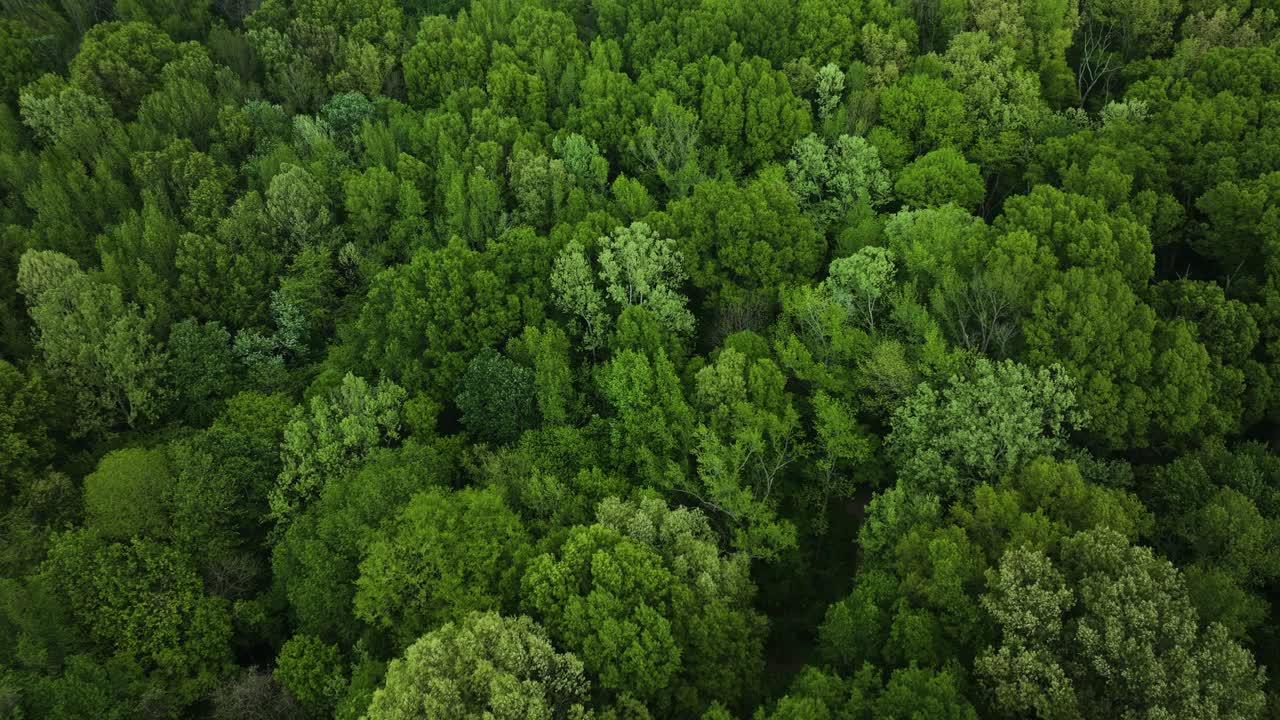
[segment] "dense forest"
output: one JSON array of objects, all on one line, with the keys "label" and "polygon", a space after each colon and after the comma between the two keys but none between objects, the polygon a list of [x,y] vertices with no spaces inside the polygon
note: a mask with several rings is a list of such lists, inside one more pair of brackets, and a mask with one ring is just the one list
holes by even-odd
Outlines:
[{"label": "dense forest", "polygon": [[1280,719],[1280,344],[1280,1],[1248,0],[0,0],[0,719],[68,719],[915,720],[997,718],[1160,720]]}]

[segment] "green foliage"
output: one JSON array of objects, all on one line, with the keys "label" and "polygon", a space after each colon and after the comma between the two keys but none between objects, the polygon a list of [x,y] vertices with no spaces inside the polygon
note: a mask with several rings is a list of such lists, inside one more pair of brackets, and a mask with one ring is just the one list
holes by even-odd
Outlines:
[{"label": "green foliage", "polygon": [[[1260,674],[1247,651],[1229,639],[1220,624],[1201,629],[1185,594],[1182,578],[1168,562],[1154,557],[1148,548],[1131,547],[1115,532],[1101,530],[1078,534],[1063,544],[1059,571],[1050,559],[1037,552],[1010,550],[1002,558],[983,603],[1001,629],[1003,641],[979,658],[975,667],[996,696],[997,706],[1008,712],[1032,714],[1038,717],[1089,716],[1104,706],[1123,712],[1159,712],[1179,715],[1203,713],[1240,717],[1254,716],[1264,705]],[[1090,680],[1103,672],[1114,679],[1101,689]],[[1082,692],[1078,682],[1092,689]]]},{"label": "green foliage", "polygon": [[87,525],[106,538],[125,540],[136,537],[158,537],[163,535],[167,524],[162,504],[165,495],[169,492],[172,480],[170,468],[162,451],[132,448],[109,453],[100,461],[96,470],[84,478],[84,505]]},{"label": "green foliage", "polygon": [[653,481],[666,477],[681,467],[689,447],[689,437],[693,429],[693,415],[676,374],[674,366],[662,350],[652,359],[632,349],[625,349],[600,370],[599,379],[601,396],[613,412],[609,434],[610,444],[621,466],[636,469],[640,476]]},{"label": "green foliage", "polygon": [[294,635],[282,646],[276,660],[276,667],[273,673],[274,679],[304,706],[320,714],[331,711],[346,688],[346,678],[339,649],[312,636],[304,635]]},{"label": "green foliage", "polygon": [[1009,361],[997,364],[981,359],[975,365],[971,378],[954,377],[941,392],[923,383],[894,415],[887,445],[902,478],[914,487],[951,497],[962,492],[967,481],[996,478],[1041,455],[1059,453],[1065,449],[1065,435],[1073,428],[1083,425],[1089,417],[1077,410],[1072,382],[1057,368],[1034,370]]},{"label": "green foliage", "polygon": [[448,454],[441,448],[409,445],[395,450],[376,450],[362,469],[328,478],[317,499],[304,510],[297,521],[290,523],[273,549],[271,564],[274,576],[287,598],[300,631],[330,641],[354,642],[360,629],[352,621],[359,567],[369,544],[381,536],[380,526],[393,520],[416,493],[434,485],[443,485],[454,470]]},{"label": "green foliage", "polygon": [[462,422],[479,439],[490,442],[507,443],[517,440],[524,431],[537,425],[534,373],[487,347],[469,363],[460,383],[456,402],[462,414]]},{"label": "green foliage", "polygon": [[583,666],[607,691],[633,694],[640,699],[651,699],[668,688],[680,666],[681,652],[674,636],[670,616],[672,575],[655,550],[608,527],[593,525],[572,530],[556,554],[545,554],[532,559],[523,581],[523,593],[527,607],[541,618],[553,637],[582,657]]},{"label": "green foliage", "polygon": [[786,169],[793,189],[809,207],[818,228],[828,228],[843,222],[858,205],[876,209],[884,205],[890,198],[890,183],[888,174],[883,168],[877,148],[861,137],[841,135],[833,146],[829,146],[812,133],[796,143]]},{"label": "green foliage", "polygon": [[167,345],[169,354],[168,374],[170,382],[180,391],[172,403],[182,409],[184,417],[193,425],[200,425],[218,411],[220,402],[234,386],[236,369],[230,334],[216,321],[200,324],[192,319],[172,324]]},{"label": "green foliage", "polygon": [[136,539],[127,544],[106,543],[91,531],[79,530],[57,536],[40,571],[91,641],[107,655],[145,672],[156,689],[180,705],[190,702],[209,689],[216,677],[230,664],[229,639],[231,627],[226,601],[206,595],[189,559],[176,550],[150,540]]},{"label": "green foliage", "polygon": [[[517,558],[524,552],[527,541],[520,521],[495,491],[467,489],[455,492],[434,490],[418,494],[366,549],[354,599],[356,616],[393,634],[401,645],[407,645],[421,634],[448,621],[457,620],[470,611],[495,610],[510,603],[503,602]],[[424,576],[433,579],[424,586]]]},{"label": "green foliage", "polygon": [[522,305],[532,304],[534,299],[515,296],[504,278],[488,267],[485,257],[455,240],[442,249],[418,251],[409,263],[386,270],[374,278],[362,311],[352,330],[351,347],[359,365],[385,374],[411,391],[424,390],[439,400],[451,397],[470,357],[481,349],[498,343],[519,327]]},{"label": "green foliage", "polygon": [[[733,301],[755,291],[770,295],[782,284],[813,276],[825,252],[825,242],[804,213],[780,169],[763,172],[745,186],[719,180],[698,184],[690,197],[671,204],[668,211],[671,230],[665,232],[678,239],[693,285],[713,296]],[[654,222],[662,234],[664,225]]]},{"label": "green foliage", "polygon": [[340,386],[327,397],[313,397],[308,412],[301,407],[296,408],[285,430],[281,453],[283,465],[279,478],[269,497],[273,517],[280,523],[288,522],[309,501],[321,492],[325,481],[354,467],[373,449],[400,438],[400,412],[406,396],[405,391],[389,381],[371,388],[363,379],[349,373],[343,379]]},{"label": "green foliage", "polygon": [[572,242],[563,249],[556,261],[551,281],[556,294],[556,305],[581,327],[585,342],[594,347],[604,328],[611,324],[605,298],[622,312],[631,307],[644,307],[669,335],[686,336],[694,331],[694,317],[686,308],[686,299],[680,293],[680,286],[685,278],[684,258],[672,240],[660,237],[645,222],[636,222],[628,227],[618,227],[610,235],[599,239],[596,261],[599,266],[598,277],[603,286],[602,292],[592,275],[592,267],[579,244]]},{"label": "green foliage", "polygon": [[7,478],[2,487],[6,497],[18,489],[17,483],[39,469],[42,463],[50,459],[51,447],[48,424],[54,417],[49,391],[39,376],[28,377],[7,361],[0,360],[0,477]]},{"label": "green foliage", "polygon": [[929,152],[915,160],[902,170],[895,185],[895,190],[904,203],[912,207],[932,207],[951,203],[967,210],[977,209],[986,193],[979,167],[969,162],[955,149],[949,147]]},{"label": "green foliage", "polygon": [[590,686],[583,674],[583,663],[570,653],[557,653],[541,627],[526,617],[509,618],[493,613],[471,613],[457,623],[447,623],[427,634],[410,646],[403,658],[391,662],[385,684],[375,693],[367,716],[372,720],[394,720],[400,718],[502,718],[541,717],[555,719],[584,717],[583,704]]},{"label": "green foliage", "polygon": [[0,2],[0,718],[599,718],[1239,718],[1280,717],[1280,497],[1275,425],[1280,416],[1280,35],[1274,3],[1239,0],[679,0],[66,0]]},{"label": "green foliage", "polygon": [[73,388],[78,414],[77,428],[81,434],[104,430],[122,420],[129,424],[157,416],[163,393],[160,378],[165,356],[151,334],[149,318],[134,307],[125,304],[117,287],[93,280],[67,256],[51,251],[31,251],[23,254],[18,273],[20,291],[27,297],[29,310],[37,333],[37,345],[50,372]]},{"label": "green foliage", "polygon": [[702,418],[696,430],[697,478],[689,494],[712,511],[726,515],[732,529],[732,544],[758,557],[773,558],[795,544],[795,530],[789,522],[775,518],[776,490],[781,490],[784,469],[806,454],[796,411],[785,388],[785,377],[771,360],[763,358],[752,360],[734,348],[725,348],[712,364],[699,371],[695,379],[695,404]]},{"label": "green foliage", "polygon": [[178,54],[179,48],[160,30],[146,22],[112,22],[99,24],[86,33],[81,47],[69,65],[71,82],[86,92],[108,100],[117,116],[131,116],[144,95],[157,87],[161,68]]},{"label": "green foliage", "polygon": [[756,590],[750,576],[749,557],[743,553],[722,554],[717,538],[706,517],[698,511],[681,508],[669,509],[663,501],[651,497],[630,503],[608,498],[597,507],[597,523],[654,548],[673,574],[671,606],[672,627],[682,646],[681,669],[675,684],[674,702],[687,713],[714,700],[734,707],[756,695],[756,684],[763,673],[763,645],[766,621],[751,606]]}]

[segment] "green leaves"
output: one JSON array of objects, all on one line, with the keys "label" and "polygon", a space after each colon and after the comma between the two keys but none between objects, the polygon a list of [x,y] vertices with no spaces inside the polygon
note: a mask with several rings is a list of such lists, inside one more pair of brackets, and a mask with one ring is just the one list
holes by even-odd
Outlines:
[{"label": "green leaves", "polygon": [[[1207,713],[1246,718],[1263,706],[1258,673],[1242,648],[1227,639],[1221,626],[1199,629],[1180,575],[1168,562],[1154,557],[1148,548],[1130,547],[1117,533],[1103,529],[1078,534],[1063,544],[1059,572],[1043,554],[1009,550],[1002,559],[984,603],[1002,631],[1003,643],[979,659],[977,669],[994,691],[1000,707],[1008,712],[1034,712],[1037,717],[1090,717],[1103,706],[1124,712]],[[1108,678],[1101,688],[1095,678]]]},{"label": "green leaves", "polygon": [[680,0],[190,0],[68,0],[0,5],[0,309],[0,485],[0,714],[6,718],[289,717],[556,720],[977,718],[1254,718],[1266,713],[1256,663],[1280,668],[1272,601],[1280,574],[1280,464],[1261,443],[1280,414],[1280,55],[1267,3],[1157,0]]},{"label": "green leaves", "polygon": [[811,133],[793,145],[787,171],[793,189],[808,206],[816,225],[823,230],[839,226],[857,206],[870,209],[882,207],[890,199],[891,191],[889,175],[883,167],[877,148],[859,136],[841,135],[833,145],[828,145]]},{"label": "green leaves", "polygon": [[526,605],[542,617],[554,636],[563,639],[567,647],[580,654],[587,671],[598,677],[602,688],[616,692],[629,692],[648,700],[667,687],[679,666],[681,654],[674,638],[669,618],[672,576],[655,551],[610,529],[596,525],[573,530],[556,556],[542,555],[532,561],[522,583]]},{"label": "green leaves", "polygon": [[56,539],[41,571],[91,639],[109,654],[139,665],[163,691],[170,692],[179,704],[191,701],[209,689],[214,678],[230,664],[230,620],[225,601],[204,595],[201,582],[188,558],[178,551],[150,540],[135,540],[127,544],[104,543],[91,531],[68,531]]},{"label": "green leaves", "polygon": [[357,367],[369,368],[373,376],[381,372],[411,391],[423,391],[441,403],[452,396],[470,358],[483,347],[495,345],[519,329],[522,314],[537,317],[540,299],[515,293],[504,270],[490,264],[491,255],[476,252],[457,239],[444,248],[420,250],[409,263],[384,270],[373,280],[359,317],[351,328],[350,343]]},{"label": "green leaves", "polygon": [[491,718],[506,720],[534,717],[558,720],[583,717],[582,704],[590,687],[583,675],[583,664],[572,654],[556,652],[542,628],[526,617],[510,618],[491,613],[471,613],[457,623],[448,623],[429,633],[410,646],[403,658],[391,662],[384,685],[375,694],[366,716],[372,720]]},{"label": "green leaves", "polygon": [[645,223],[638,222],[625,229],[620,228],[603,241],[598,257],[601,278],[604,282],[606,295],[623,308],[634,306],[646,307],[671,332],[678,334],[689,334],[693,332],[694,318],[685,307],[686,299],[676,291],[684,278],[683,259],[672,240],[662,238]]},{"label": "green leaves", "polygon": [[601,342],[610,320],[605,313],[604,296],[595,284],[594,274],[581,245],[572,242],[561,251],[557,258],[551,280],[557,307],[569,316],[572,323],[579,326],[587,349],[595,349]]},{"label": "green leaves", "polygon": [[734,547],[760,558],[773,559],[796,543],[793,524],[774,516],[787,467],[806,455],[797,413],[784,389],[785,379],[772,360],[758,359],[751,362],[740,352],[729,347],[721,352],[715,363],[700,370],[695,381],[695,401],[702,414],[702,423],[697,426],[697,472],[689,494],[712,512],[725,514],[731,528]]},{"label": "green leaves", "polygon": [[603,294],[596,284],[592,268],[581,246],[570,241],[557,258],[551,281],[556,294],[556,305],[581,327],[586,346],[593,349],[598,346],[604,331],[613,319],[605,311],[605,297],[621,312],[631,307],[641,307],[649,311],[667,332],[679,336],[689,336],[694,330],[694,317],[685,307],[687,300],[678,292],[685,278],[683,257],[673,241],[662,237],[644,222],[636,222],[628,227],[618,227],[610,235],[600,238],[597,258],[599,279],[604,283]]},{"label": "green leaves", "polygon": [[500,443],[508,443],[517,440],[522,432],[537,425],[538,418],[535,406],[534,374],[530,370],[515,363],[491,349],[485,349],[472,360],[463,376],[456,402],[462,413],[462,422],[481,440]]},{"label": "green leaves", "polygon": [[917,208],[953,204],[970,211],[978,207],[985,194],[985,187],[978,166],[968,162],[960,152],[948,147],[929,152],[914,161],[902,170],[895,185],[896,192],[907,206]]},{"label": "green leaves", "polygon": [[1060,452],[1065,448],[1065,436],[1072,428],[1084,425],[1088,416],[1076,408],[1073,382],[1057,368],[1035,370],[1007,361],[996,364],[979,359],[970,378],[954,377],[941,392],[923,383],[893,416],[893,430],[886,444],[902,478],[913,485],[951,498],[963,492],[966,482],[976,479],[995,479],[1038,456]]},{"label": "green leaves", "polygon": [[692,283],[716,299],[730,301],[743,299],[756,292],[771,297],[780,286],[813,276],[822,260],[826,245],[821,235],[802,211],[781,169],[765,170],[743,187],[719,180],[698,184],[692,196],[669,205],[670,229],[655,220],[655,227],[678,240]]},{"label": "green leaves", "polygon": [[67,256],[51,251],[27,251],[19,264],[19,289],[28,299],[29,311],[38,332],[37,343],[49,371],[72,386],[79,411],[77,430],[81,435],[103,430],[123,421],[130,425],[141,419],[154,419],[159,413],[163,391],[159,382],[165,359],[150,331],[150,319],[124,303],[117,287],[94,281]]},{"label": "green leaves", "polygon": [[517,567],[516,560],[526,549],[527,540],[519,520],[496,492],[469,489],[455,492],[435,490],[418,494],[365,552],[354,601],[356,616],[392,634],[400,645],[407,645],[426,631],[474,610],[493,610],[510,605],[504,579]]},{"label": "green leaves", "polygon": [[406,397],[405,390],[388,381],[371,388],[363,379],[348,373],[340,386],[327,397],[312,398],[309,413],[298,407],[285,431],[282,447],[283,469],[269,497],[272,517],[280,524],[288,523],[305,505],[322,491],[324,483],[332,476],[350,471],[374,448],[398,440],[400,436],[400,411]]},{"label": "green leaves", "polygon": [[102,459],[94,472],[84,478],[84,501],[87,518],[86,524],[107,538],[118,540],[163,536],[167,523],[162,502],[171,489],[172,478],[169,465],[162,451],[131,448],[110,453]]}]

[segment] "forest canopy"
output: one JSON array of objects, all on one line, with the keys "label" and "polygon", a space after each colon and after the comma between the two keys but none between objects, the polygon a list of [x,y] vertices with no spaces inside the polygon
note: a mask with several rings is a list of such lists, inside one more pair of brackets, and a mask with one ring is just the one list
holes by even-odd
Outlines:
[{"label": "forest canopy", "polygon": [[1272,0],[0,0],[0,720],[149,719],[825,720],[1026,718],[1242,720],[1280,717],[1280,176],[1280,4]]}]

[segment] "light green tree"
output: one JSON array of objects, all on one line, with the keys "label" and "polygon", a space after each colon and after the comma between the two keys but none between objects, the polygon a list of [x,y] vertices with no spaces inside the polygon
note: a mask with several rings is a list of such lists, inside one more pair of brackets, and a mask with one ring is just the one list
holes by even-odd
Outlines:
[{"label": "light green tree", "polygon": [[623,308],[638,306],[647,308],[661,324],[674,333],[688,335],[694,330],[694,318],[685,306],[687,301],[678,291],[684,279],[684,259],[672,240],[661,237],[643,222],[637,222],[626,228],[619,228],[602,240],[598,258],[601,279],[604,283],[606,296]]},{"label": "light green tree", "polygon": [[51,373],[74,388],[78,408],[77,428],[80,433],[99,431],[123,421],[130,426],[140,420],[158,417],[164,394],[160,383],[166,357],[151,333],[149,318],[124,302],[117,287],[94,281],[67,256],[51,251],[31,251],[23,254],[18,267],[18,289],[27,297],[29,310],[37,333],[36,345]]},{"label": "light green tree", "polygon": [[887,448],[902,480],[950,497],[963,492],[965,482],[996,478],[1041,455],[1060,453],[1066,448],[1066,434],[1087,422],[1087,416],[1077,407],[1073,381],[1058,367],[1034,369],[1009,361],[993,363],[984,359],[976,362],[971,377],[953,377],[941,390],[925,383],[894,413]]},{"label": "light green tree", "polygon": [[579,327],[585,347],[592,349],[599,347],[607,330],[610,318],[606,315],[604,296],[596,285],[591,266],[581,245],[572,241],[561,252],[556,260],[551,280],[557,307],[569,316],[572,323]]},{"label": "light green tree", "polygon": [[322,492],[325,482],[332,477],[354,470],[371,449],[394,442],[400,438],[401,409],[406,397],[406,391],[388,380],[371,387],[363,378],[347,373],[339,387],[328,395],[313,397],[307,409],[301,406],[294,409],[293,417],[285,429],[281,452],[283,466],[276,484],[269,494],[270,513],[278,523],[287,523],[309,502]]},{"label": "light green tree", "polygon": [[572,720],[586,716],[583,706],[590,686],[584,676],[583,663],[571,654],[557,652],[541,627],[526,617],[510,618],[491,613],[471,613],[459,621],[447,623],[427,634],[408,648],[403,657],[391,662],[383,686],[374,695],[366,716],[370,720],[441,720],[464,719],[523,720],[529,718]]},{"label": "light green tree", "polygon": [[164,504],[167,495],[171,492],[173,481],[169,465],[162,450],[128,448],[109,453],[98,463],[98,467],[84,479],[84,501],[87,526],[112,539],[125,540],[135,537],[161,537],[168,525]]}]

